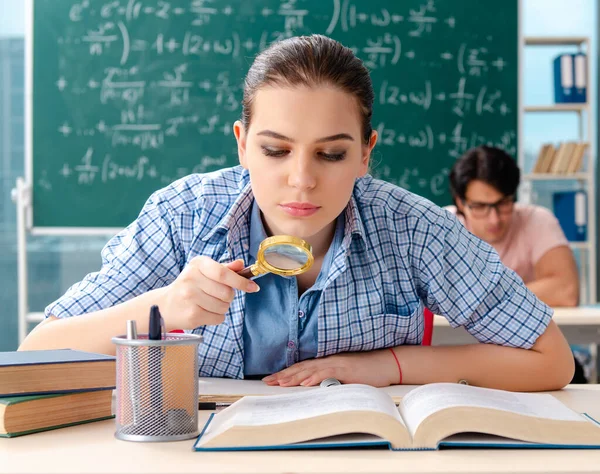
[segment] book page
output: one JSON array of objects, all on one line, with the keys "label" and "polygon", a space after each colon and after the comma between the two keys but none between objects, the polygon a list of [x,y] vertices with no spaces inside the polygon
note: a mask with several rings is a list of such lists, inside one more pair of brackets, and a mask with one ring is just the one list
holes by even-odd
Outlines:
[{"label": "book page", "polygon": [[563,404],[551,395],[534,393],[518,393],[477,387],[451,383],[436,383],[422,386],[411,391],[408,395],[404,397],[400,405],[400,412],[408,429],[413,437],[419,425],[428,417],[439,410],[455,407],[476,407],[501,410],[527,416],[545,418],[555,420],[579,421],[586,423],[586,419]]},{"label": "book page", "polygon": [[392,417],[404,425],[397,408],[390,396],[374,387],[358,384],[348,384],[289,394],[266,396],[247,396],[215,415],[204,436],[213,436],[233,426],[253,426],[279,424],[338,412],[351,411],[371,411],[383,413]]}]

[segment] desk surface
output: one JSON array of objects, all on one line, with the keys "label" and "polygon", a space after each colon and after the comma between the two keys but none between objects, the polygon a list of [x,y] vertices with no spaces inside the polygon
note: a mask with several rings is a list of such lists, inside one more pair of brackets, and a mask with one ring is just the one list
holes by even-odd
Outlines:
[{"label": "desk surface", "polygon": [[[554,308],[553,320],[560,326],[595,326],[600,325],[600,306],[582,306],[569,308],[567,307]],[[444,317],[436,315],[434,319],[434,326],[449,326],[448,322]]]},{"label": "desk surface", "polygon": [[[529,472],[598,472],[600,468],[600,450],[482,450],[450,449],[437,452],[393,452],[386,450],[335,450],[201,453],[192,451],[193,440],[168,443],[140,443],[121,441],[114,438],[115,420],[108,420],[10,439],[0,439],[0,473],[7,473],[103,473],[122,472],[147,474],[162,472],[184,473],[199,472],[362,472],[443,472],[447,473],[486,472]],[[570,386],[563,390],[551,393],[573,409],[600,418],[600,386]],[[403,395],[413,387],[401,386],[385,390],[394,395]],[[210,412],[200,412],[200,424],[204,423]]]}]

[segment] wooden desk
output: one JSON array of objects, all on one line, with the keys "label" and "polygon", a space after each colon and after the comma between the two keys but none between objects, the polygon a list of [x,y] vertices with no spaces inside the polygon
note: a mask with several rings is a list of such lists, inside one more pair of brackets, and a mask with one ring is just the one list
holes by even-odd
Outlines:
[{"label": "wooden desk", "polygon": [[[560,328],[570,344],[591,344],[600,345],[600,307],[575,307],[573,308],[556,308],[554,314],[553,319]],[[436,315],[434,319],[434,326],[432,343],[437,345],[450,344],[466,344],[476,342],[475,338],[462,328],[452,328],[446,319]]]},{"label": "wooden desk", "polygon": [[[407,472],[422,473],[440,472],[451,473],[484,472],[494,473],[541,472],[550,473],[597,472],[600,468],[600,450],[474,450],[458,449],[435,452],[393,452],[386,450],[334,450],[201,453],[192,451],[193,440],[168,443],[138,443],[115,440],[114,435],[115,426],[114,419],[10,439],[0,439],[0,473],[151,473],[234,472],[239,473],[270,472]],[[572,408],[600,419],[600,386],[581,387],[571,386],[564,390],[551,393]],[[386,391],[394,395],[404,395],[412,386],[389,387]],[[200,412],[200,423],[204,424],[210,412]]]}]

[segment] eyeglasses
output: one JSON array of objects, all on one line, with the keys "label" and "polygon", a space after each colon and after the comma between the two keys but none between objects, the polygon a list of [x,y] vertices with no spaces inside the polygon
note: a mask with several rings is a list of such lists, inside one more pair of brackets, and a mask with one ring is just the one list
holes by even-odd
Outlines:
[{"label": "eyeglasses", "polygon": [[469,208],[473,217],[478,218],[483,218],[488,216],[493,207],[498,215],[505,215],[511,213],[513,209],[515,200],[514,196],[512,194],[511,196],[507,196],[493,203],[471,202],[465,202],[465,206]]}]

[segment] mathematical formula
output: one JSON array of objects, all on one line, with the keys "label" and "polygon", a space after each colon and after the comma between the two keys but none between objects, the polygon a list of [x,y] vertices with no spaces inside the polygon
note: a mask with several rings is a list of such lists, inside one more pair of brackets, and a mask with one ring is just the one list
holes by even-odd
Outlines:
[{"label": "mathematical formula", "polygon": [[[49,78],[55,91],[66,103],[90,104],[93,114],[56,114],[57,145],[75,143],[79,154],[67,158],[55,170],[43,170],[40,185],[46,190],[58,179],[88,186],[122,182],[152,181],[161,186],[188,173],[203,172],[237,163],[232,125],[241,116],[243,88],[243,76],[253,57],[272,43],[294,35],[318,32],[332,36],[343,35],[343,42],[359,56],[372,73],[375,96],[373,127],[379,134],[378,148],[384,161],[372,168],[374,175],[414,191],[437,197],[447,191],[447,174],[453,160],[472,147],[484,144],[499,146],[516,155],[515,107],[516,94],[502,86],[516,68],[491,35],[477,36],[462,33],[460,15],[449,14],[442,1],[387,2],[387,8],[381,8],[381,2],[360,2],[356,0],[324,0],[319,3],[303,0],[252,2],[212,0],[116,0],[112,1],[74,0],[63,15],[69,26],[55,37],[60,56],[57,76]],[[473,130],[473,124],[493,119],[507,124],[486,132]],[[424,176],[416,162],[432,158],[439,169]],[[184,159],[170,152],[185,140],[191,152]],[[394,156],[411,156],[413,161],[401,166],[394,163]],[[86,58],[81,66],[67,59],[71,57]],[[460,37],[459,41],[439,42],[433,39]],[[168,167],[160,166],[165,158],[171,161]],[[246,23],[259,26],[247,29]],[[214,152],[218,147],[228,153]]]}]

